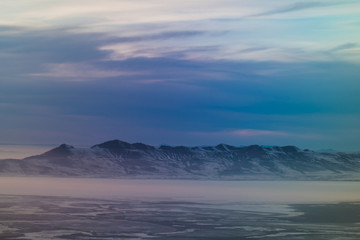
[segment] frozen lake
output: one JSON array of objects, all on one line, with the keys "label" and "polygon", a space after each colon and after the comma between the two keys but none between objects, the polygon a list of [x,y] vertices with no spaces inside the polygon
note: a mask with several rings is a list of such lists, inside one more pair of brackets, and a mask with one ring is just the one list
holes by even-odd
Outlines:
[{"label": "frozen lake", "polygon": [[340,239],[357,240],[360,236],[360,182],[305,182],[257,181],[201,181],[179,180],[138,180],[106,179],[48,178],[0,177],[0,239],[5,240],[64,240],[107,240],[166,240],[170,239],[187,240],[240,240],[244,239],[283,240],[336,240]]},{"label": "frozen lake", "polygon": [[300,181],[226,181],[172,180],[140,180],[118,179],[95,179],[73,178],[19,177],[0,177],[0,194],[21,195],[58,196],[81,197],[87,198],[110,199],[156,199],[185,200],[207,202],[227,202],[286,203],[317,203],[348,202],[360,201],[360,182]]}]

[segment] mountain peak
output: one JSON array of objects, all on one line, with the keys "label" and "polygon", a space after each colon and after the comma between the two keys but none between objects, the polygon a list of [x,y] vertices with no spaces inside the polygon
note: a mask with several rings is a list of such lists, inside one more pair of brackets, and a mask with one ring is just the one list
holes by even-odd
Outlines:
[{"label": "mountain peak", "polygon": [[281,147],[282,150],[286,152],[295,153],[300,152],[298,151],[302,151],[300,149],[295,146],[285,146]]},{"label": "mountain peak", "polygon": [[222,144],[219,144],[216,146],[215,147],[217,150],[226,151],[230,149],[232,149],[235,147],[226,144],[220,143]]},{"label": "mountain peak", "polygon": [[62,144],[57,147],[59,149],[71,149],[75,148],[71,145],[66,144]]},{"label": "mountain peak", "polygon": [[106,142],[92,146],[91,148],[96,148],[94,147],[109,149],[115,149],[126,148],[130,148],[131,146],[131,144],[124,141],[121,141],[116,139],[114,140],[106,141]]},{"label": "mountain peak", "polygon": [[141,143],[135,143],[130,145],[133,145],[131,146],[137,149],[146,150],[150,150],[155,148],[152,146]]},{"label": "mountain peak", "polygon": [[74,149],[74,147],[70,145],[66,144],[62,144],[57,147],[49,151],[42,154],[42,156],[47,157],[64,157],[68,156],[72,154],[72,149]]}]

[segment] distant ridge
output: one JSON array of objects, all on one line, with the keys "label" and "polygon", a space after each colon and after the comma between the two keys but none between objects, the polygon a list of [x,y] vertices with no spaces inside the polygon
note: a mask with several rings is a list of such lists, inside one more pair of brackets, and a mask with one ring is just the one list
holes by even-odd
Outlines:
[{"label": "distant ridge", "polygon": [[103,143],[97,144],[89,148],[76,148],[67,144],[63,144],[42,154],[21,159],[10,159],[0,160],[0,176],[54,176],[122,178],[195,179],[256,180],[279,180],[283,179],[296,180],[360,180],[360,153],[336,153],[320,152],[300,149],[294,146],[264,146],[254,145],[237,147],[225,144],[219,144],[215,146],[196,146],[192,147],[163,145],[156,147],[140,143],[130,143],[118,140],[112,140]]}]

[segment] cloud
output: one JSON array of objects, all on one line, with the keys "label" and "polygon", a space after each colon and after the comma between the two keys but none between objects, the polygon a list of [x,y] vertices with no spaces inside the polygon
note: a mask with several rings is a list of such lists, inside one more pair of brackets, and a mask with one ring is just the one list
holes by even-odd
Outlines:
[{"label": "cloud", "polygon": [[4,25],[0,24],[0,34],[5,34],[3,33],[10,34],[18,33],[23,30],[24,30],[24,28],[20,26],[8,25]]},{"label": "cloud", "polygon": [[249,47],[251,48],[246,48],[239,51],[239,52],[244,53],[250,53],[255,52],[268,50],[270,48],[262,47]]},{"label": "cloud", "polygon": [[314,140],[327,138],[324,135],[312,133],[294,133],[282,131],[274,130],[249,129],[235,129],[237,130],[232,130],[208,132],[191,132],[192,135],[206,137],[211,137],[219,139],[232,139],[236,138],[241,139],[260,139],[258,140],[260,143],[261,139],[291,139],[295,138],[302,139],[310,139]]},{"label": "cloud", "polygon": [[105,57],[107,53],[97,50],[98,46],[106,43],[110,41],[108,38],[104,39],[100,34],[79,34],[69,33],[67,28],[63,29],[59,29],[51,29],[32,31],[28,29],[16,34],[0,33],[0,47],[1,51],[6,53],[15,54],[24,58],[28,57],[32,58],[32,61],[51,62],[62,61],[60,62],[89,61],[95,59],[100,59]]},{"label": "cloud", "polygon": [[175,31],[171,32],[162,32],[154,34],[137,35],[128,37],[118,37],[114,40],[117,42],[136,42],[140,41],[159,40],[176,39],[194,37],[206,34],[206,32],[204,31]]},{"label": "cloud", "polygon": [[[265,1],[236,1],[229,0],[224,2],[211,1],[205,7],[195,11],[193,7],[201,5],[202,2],[179,4],[162,1],[156,1],[138,6],[139,1],[128,1],[124,2],[106,1],[110,4],[101,4],[91,1],[83,8],[79,2],[74,3],[68,2],[61,4],[39,4],[44,9],[30,9],[23,14],[20,10],[14,16],[16,26],[25,26],[18,34],[5,34],[9,31],[2,32],[0,26],[0,45],[2,51],[30,56],[36,60],[50,63],[73,62],[82,62],[91,60],[100,61],[104,59],[119,60],[142,57],[147,58],[167,58],[206,61],[222,60],[251,61],[303,62],[312,60],[319,61],[327,61],[332,57],[325,53],[324,44],[325,40],[331,47],[341,44],[333,36],[337,35],[340,30],[329,22],[325,23],[309,17],[308,21],[286,22],[249,18],[244,18],[244,14],[259,12],[263,15],[306,9],[323,7],[338,4],[333,1],[329,2],[317,1],[295,3],[286,7],[280,7],[285,1],[270,4]],[[335,13],[332,8],[320,11],[319,17],[325,12],[327,16],[343,16],[347,9],[343,9]],[[327,36],[318,34],[314,37],[308,27],[310,21],[315,28],[327,29]],[[215,19],[237,17],[243,19],[237,23],[219,21]],[[341,52],[342,60],[351,54],[347,52]],[[277,10],[267,10],[274,6]],[[317,39],[310,43],[308,39]],[[39,18],[34,18],[37,13]],[[349,41],[357,36],[352,36]]]},{"label": "cloud", "polygon": [[138,72],[130,71],[123,71],[106,69],[102,69],[93,65],[84,63],[58,63],[56,64],[47,64],[46,67],[48,71],[41,73],[36,73],[28,74],[29,76],[38,77],[43,77],[60,78],[63,80],[70,80],[81,81],[91,79],[100,79],[117,77],[122,76],[128,76],[145,74],[144,72],[136,71]]},{"label": "cloud", "polygon": [[342,44],[335,47],[330,50],[331,51],[333,52],[345,50],[356,48],[359,46],[357,43],[344,43],[346,44]]},{"label": "cloud", "polygon": [[206,132],[192,132],[192,134],[197,135],[219,136],[225,136],[230,137],[228,136],[242,137],[246,137],[265,136],[288,136],[292,135],[286,132],[270,130],[250,129],[237,129],[235,130],[226,131]]},{"label": "cloud", "polygon": [[[16,21],[26,23],[30,25],[45,26],[51,24],[63,25],[68,23],[67,19],[71,19],[79,25],[85,25],[83,19],[87,19],[87,21],[92,23],[94,28],[98,27],[101,28],[107,25],[120,24],[158,23],[165,22],[200,20],[219,17],[225,14],[235,16],[248,13],[252,9],[247,6],[249,1],[244,1],[240,4],[234,0],[225,0],[221,1],[215,0],[185,1],[187,2],[157,0],[149,1],[134,0],[130,1],[105,0],[101,2],[92,0],[64,1],[60,2],[52,1],[47,2],[37,0],[33,0],[31,5],[21,1],[16,4],[8,0],[3,0],[8,7],[2,13],[0,19],[5,18],[9,21]],[[95,15],[96,21],[93,21]],[[238,9],[239,5],[243,6]]]},{"label": "cloud", "polygon": [[270,135],[283,136],[287,136],[291,135],[285,132],[279,131],[262,130],[254,129],[238,129],[240,130],[236,130],[228,132],[227,134],[239,136],[257,136]]},{"label": "cloud", "polygon": [[250,16],[252,17],[256,17],[267,16],[285,13],[299,11],[309,9],[325,7],[331,6],[337,4],[341,4],[339,3],[329,2],[325,2],[313,1],[311,2],[307,1],[305,2],[297,2],[287,6],[287,7],[280,8],[273,10],[263,12],[258,14],[252,15]]},{"label": "cloud", "polygon": [[134,58],[163,58],[182,59],[195,60],[193,59],[204,60],[213,60],[216,53],[220,56],[225,56],[221,54],[221,47],[213,45],[205,46],[183,46],[171,43],[164,43],[160,41],[149,42],[137,42],[119,43],[106,45],[99,48],[99,50],[105,51],[109,52],[109,59],[115,61],[116,61]]}]

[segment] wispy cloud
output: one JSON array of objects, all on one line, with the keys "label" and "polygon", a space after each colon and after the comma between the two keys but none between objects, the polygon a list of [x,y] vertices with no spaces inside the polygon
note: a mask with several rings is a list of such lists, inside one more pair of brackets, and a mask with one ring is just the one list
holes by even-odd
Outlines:
[{"label": "wispy cloud", "polygon": [[251,15],[251,17],[256,17],[267,16],[285,13],[299,11],[316,8],[326,7],[334,5],[341,4],[342,3],[336,2],[324,2],[316,1],[308,2],[310,1],[307,1],[303,2],[297,2],[287,6],[280,8],[268,11],[265,11],[261,13],[257,14]]},{"label": "wispy cloud", "polygon": [[345,50],[356,48],[359,46],[357,43],[344,43],[346,44],[342,44],[335,47],[330,50],[331,51],[333,52]]},{"label": "wispy cloud", "polygon": [[323,135],[306,133],[302,134],[276,130],[251,129],[236,129],[234,130],[217,131],[211,132],[192,132],[193,135],[201,136],[205,137],[204,136],[227,139],[230,138],[249,139],[253,138],[257,139],[266,138],[266,139],[277,138],[290,139],[296,137],[294,138],[305,139],[323,139],[324,137]]},{"label": "wispy cloud", "polygon": [[[139,0],[127,1],[106,0],[100,3],[93,0],[79,0],[75,2],[47,2],[35,0],[31,4],[27,4],[22,1],[16,5],[11,1],[3,0],[8,7],[0,10],[0,34],[12,31],[18,31],[17,39],[6,37],[0,38],[0,45],[4,44],[4,51],[15,51],[24,53],[28,51],[38,52],[42,55],[52,53],[54,48],[58,55],[68,55],[72,58],[91,57],[109,57],[100,55],[110,55],[111,60],[120,60],[141,57],[151,58],[164,57],[182,59],[201,60],[279,61],[284,62],[319,60],[323,61],[329,59],[329,55],[323,54],[330,46],[322,46],[325,41],[331,46],[340,45],[339,40],[335,37],[341,29],[331,25],[331,21],[323,22],[318,19],[322,17],[347,16],[351,12],[350,21],[357,13],[355,9],[360,6],[356,2],[347,0],[341,1],[334,0],[324,1],[295,1],[282,0],[271,2],[263,0],[246,0],[242,1],[230,0],[220,1],[216,0],[200,1],[181,3],[171,1],[157,0],[145,2]],[[275,21],[272,17],[264,19],[255,17],[322,8],[318,11],[312,11],[312,15],[303,16],[307,21],[303,23],[299,22],[287,22]],[[312,27],[319,29],[326,29],[326,34],[320,35],[309,30],[308,21],[313,22]],[[218,19],[242,19],[236,23],[229,21],[221,21]],[[351,41],[359,36],[354,33],[350,39],[349,32],[346,37]],[[303,44],[309,39],[316,39],[312,45]],[[11,29],[11,26],[24,26],[23,29]],[[329,8],[329,7],[342,4],[341,8]],[[338,54],[347,55],[348,53],[338,51]],[[293,14],[288,14],[286,18],[291,18]],[[59,51],[60,47],[67,50]],[[90,46],[94,49],[84,49]]]},{"label": "wispy cloud", "polygon": [[251,53],[255,52],[268,50],[270,48],[264,47],[249,47],[251,48],[246,48],[242,50],[241,50],[238,52],[245,53]]},{"label": "wispy cloud", "polygon": [[126,37],[119,37],[115,39],[113,39],[117,42],[135,42],[139,41],[160,40],[164,40],[173,39],[186,38],[198,36],[206,34],[206,32],[204,31],[197,31],[193,30],[195,31],[186,31],[162,32],[155,34],[137,35]]},{"label": "wispy cloud", "polygon": [[259,136],[268,135],[285,136],[289,136],[290,134],[285,132],[279,131],[264,130],[252,129],[238,129],[240,130],[236,130],[232,131],[226,133],[228,134],[238,136]]},{"label": "wispy cloud", "polygon": [[269,130],[251,129],[238,129],[234,130],[225,131],[207,132],[193,132],[193,134],[198,135],[219,136],[233,136],[244,137],[263,136],[289,136],[292,134],[286,133],[288,132]]},{"label": "wispy cloud", "polygon": [[2,34],[6,33],[4,34],[9,34],[18,33],[23,30],[24,30],[24,28],[20,26],[8,25],[4,25],[0,24],[0,33]]},{"label": "wispy cloud", "polygon": [[61,78],[62,80],[81,81],[91,79],[99,79],[116,77],[123,76],[129,76],[145,74],[144,72],[123,71],[115,70],[102,69],[93,65],[84,63],[60,63],[56,64],[50,64],[46,65],[47,70],[46,72],[29,74],[29,76],[38,77],[42,77]]}]

